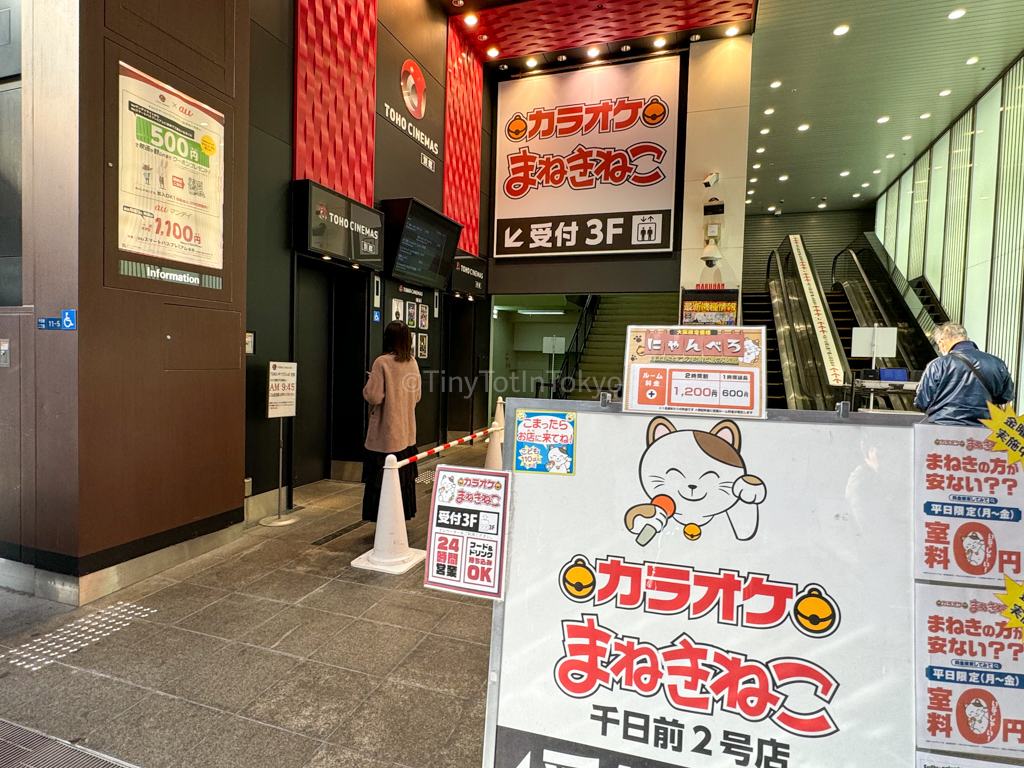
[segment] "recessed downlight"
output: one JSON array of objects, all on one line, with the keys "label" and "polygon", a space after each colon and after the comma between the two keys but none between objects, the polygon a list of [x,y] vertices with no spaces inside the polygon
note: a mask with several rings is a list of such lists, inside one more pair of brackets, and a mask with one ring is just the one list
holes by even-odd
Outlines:
[{"label": "recessed downlight", "polygon": [[797,129],[798,131],[803,132],[807,131],[810,127],[809,124],[805,124],[798,125]]},{"label": "recessed downlight", "polygon": [[752,202],[752,200],[750,199],[746,199],[745,202],[745,204],[751,204]]},{"label": "recessed downlight", "polygon": [[881,173],[881,169],[876,169],[872,171],[873,174],[877,174],[876,175]]},{"label": "recessed downlight", "polygon": [[600,50],[595,47],[590,47],[587,52],[587,56],[590,58],[595,58],[600,55]]},{"label": "recessed downlight", "polygon": [[770,133],[770,129],[768,128],[763,128],[759,131],[761,135],[766,135]]},{"label": "recessed downlight", "polygon": [[945,97],[951,95],[952,91],[951,89],[942,89],[944,90],[940,91],[938,95],[941,97]]},{"label": "recessed downlight", "polygon": [[508,65],[506,64],[500,64],[499,66],[499,70],[504,71],[508,70]]},{"label": "recessed downlight", "polygon": [[770,206],[766,208],[769,212],[773,212],[776,210],[776,206]]},{"label": "recessed downlight", "polygon": [[663,37],[660,37],[654,40],[653,45],[657,48],[662,48],[667,44],[667,40]]},{"label": "recessed downlight", "polygon": [[931,113],[927,112],[920,114],[920,119],[928,119],[931,117]]},{"label": "recessed downlight", "polygon": [[861,193],[855,193],[851,196],[854,198],[859,198],[861,197]]},{"label": "recessed downlight", "polygon": [[627,44],[625,44],[620,47],[620,51],[624,53],[627,53],[631,51],[631,46]]},{"label": "recessed downlight", "polygon": [[896,156],[895,155],[894,153],[889,153],[885,155],[886,160],[887,159],[892,159]]},{"label": "recessed downlight", "polygon": [[750,183],[757,183],[758,179],[757,177],[753,177],[749,179]]},{"label": "recessed downlight", "polygon": [[733,26],[726,30],[725,34],[729,37],[733,37],[739,34],[739,27]]},{"label": "recessed downlight", "polygon": [[757,152],[755,153],[761,154],[765,152],[765,148],[764,147],[760,147],[755,150]]},{"label": "recessed downlight", "polygon": [[889,122],[890,118],[889,116],[880,116],[876,121],[877,123],[882,124]]},{"label": "recessed downlight", "polygon": [[752,190],[748,190],[746,194],[751,195],[755,194],[755,190],[751,189]]},{"label": "recessed downlight", "polygon": [[764,110],[764,114],[766,115],[770,115],[774,114],[775,110],[774,108],[768,108]]},{"label": "recessed downlight", "polygon": [[567,61],[567,55],[563,54],[561,54],[556,57],[558,62],[563,62]]},{"label": "recessed downlight", "polygon": [[823,202],[821,203],[820,203],[816,206],[820,209],[823,209],[827,207],[827,204]]},{"label": "recessed downlight", "polygon": [[488,57],[492,58],[496,58],[499,54],[499,50],[495,47],[491,47],[487,49],[487,53]]},{"label": "recessed downlight", "polygon": [[951,20],[959,19],[965,16],[967,12],[966,10],[961,8],[962,9],[956,9],[949,13],[947,18]]},{"label": "recessed downlight", "polygon": [[843,24],[836,27],[833,31],[833,35],[838,36],[842,36],[848,33],[850,29],[849,25]]},{"label": "recessed downlight", "polygon": [[751,167],[755,170],[757,170],[761,168],[761,164],[760,163],[756,163]]},{"label": "recessed downlight", "polygon": [[847,177],[850,175],[850,171],[846,170],[845,170],[838,174],[842,177]]},{"label": "recessed downlight", "polygon": [[777,88],[781,87],[782,83],[781,81],[775,80],[777,81],[773,81],[770,85],[771,88]]},{"label": "recessed downlight", "polygon": [[525,63],[528,68],[532,68],[536,67],[538,63],[535,58],[531,57]]},{"label": "recessed downlight", "polygon": [[965,61],[966,65],[973,65],[979,62],[980,58],[976,56],[972,56]]},{"label": "recessed downlight", "polygon": [[331,256],[327,255],[323,255],[322,258],[322,260],[329,261],[331,260]]},{"label": "recessed downlight", "polygon": [[789,179],[788,175],[782,175],[778,177],[779,181],[784,182],[788,180]]},{"label": "recessed downlight", "polygon": [[864,183],[862,183],[861,186],[862,188],[866,188],[870,186],[870,184],[866,182]]},{"label": "recessed downlight", "polygon": [[476,26],[479,20],[475,14],[467,14],[463,19],[465,25],[471,27]]},{"label": "recessed downlight", "polygon": [[908,134],[909,135],[904,135],[902,138],[903,141],[906,141],[911,140],[912,136]]}]

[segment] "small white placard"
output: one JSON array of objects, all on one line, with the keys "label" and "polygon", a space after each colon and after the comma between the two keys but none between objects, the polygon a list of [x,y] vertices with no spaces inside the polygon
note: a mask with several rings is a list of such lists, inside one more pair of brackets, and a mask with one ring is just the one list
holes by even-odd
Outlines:
[{"label": "small white placard", "polygon": [[564,354],[565,350],[565,337],[553,336],[551,337],[543,337],[543,354]]},{"label": "small white placard", "polygon": [[853,327],[851,356],[866,358],[890,358],[896,356],[898,328],[878,327]]},{"label": "small white placard", "polygon": [[268,369],[268,418],[294,417],[296,412],[297,384],[297,363],[291,362],[270,362]]}]

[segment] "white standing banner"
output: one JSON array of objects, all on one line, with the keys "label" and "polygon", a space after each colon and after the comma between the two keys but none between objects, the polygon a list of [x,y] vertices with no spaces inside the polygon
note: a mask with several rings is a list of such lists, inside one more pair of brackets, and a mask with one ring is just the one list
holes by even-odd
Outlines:
[{"label": "white standing banner", "polygon": [[270,362],[268,368],[268,418],[294,417],[296,413],[297,393],[297,363],[291,362]]},{"label": "white standing banner", "polygon": [[1006,452],[997,452],[989,439],[990,430],[980,427],[956,427],[922,424],[915,426],[915,457],[914,468],[915,490],[914,515],[915,545],[915,578],[990,587],[1004,591],[1004,574],[1020,582],[1022,578],[1022,555],[1024,540],[1021,503],[1024,498],[1021,463],[1009,465]]},{"label": "white standing banner", "polygon": [[813,321],[813,329],[820,353],[824,362],[829,382],[833,386],[843,386],[845,377],[842,362],[843,356],[840,351],[837,340],[827,320],[830,313],[824,297],[818,289],[814,269],[803,246],[802,237],[798,235],[789,236],[792,249],[792,256],[799,273],[803,290]]},{"label": "white standing banner", "polygon": [[495,249],[496,257],[528,257],[670,251],[673,246],[680,66],[678,57],[667,56],[641,62],[587,68],[573,72],[530,77],[500,83],[498,95],[498,134],[496,146]]},{"label": "white standing banner", "polygon": [[118,246],[121,250],[210,269],[223,269],[223,222],[225,118],[223,114],[120,61],[119,80],[119,197]]},{"label": "white standing banner", "polygon": [[1020,626],[1011,627],[1003,614],[1007,607],[992,590],[919,583],[916,587],[916,635],[917,741],[919,747],[980,755],[1021,758],[1024,754],[1024,645]]},{"label": "white standing banner", "polygon": [[765,768],[910,768],[914,765],[913,608],[910,458],[913,429],[833,423],[716,420],[578,410],[577,447],[593,458],[556,482],[543,475],[519,474],[513,489],[506,600],[495,624],[488,718],[487,764],[500,768],[731,768],[738,765]]}]

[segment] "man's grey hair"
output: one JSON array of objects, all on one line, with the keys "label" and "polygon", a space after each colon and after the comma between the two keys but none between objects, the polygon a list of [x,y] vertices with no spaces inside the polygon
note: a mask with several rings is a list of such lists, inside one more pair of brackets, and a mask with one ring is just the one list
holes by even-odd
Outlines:
[{"label": "man's grey hair", "polygon": [[952,322],[948,322],[937,327],[935,331],[934,336],[936,343],[944,341],[950,343],[955,343],[969,339],[968,333],[962,325]]}]

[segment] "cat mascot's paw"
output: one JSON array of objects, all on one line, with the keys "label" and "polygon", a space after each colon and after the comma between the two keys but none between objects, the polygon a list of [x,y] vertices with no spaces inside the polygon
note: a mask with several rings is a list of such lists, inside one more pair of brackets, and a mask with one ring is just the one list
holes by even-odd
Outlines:
[{"label": "cat mascot's paw", "polygon": [[629,531],[635,534],[639,534],[648,526],[653,527],[657,532],[661,532],[667,524],[668,518],[663,509],[651,503],[645,503],[630,508],[625,515],[625,525]]},{"label": "cat mascot's paw", "polygon": [[766,497],[766,487],[761,479],[752,475],[744,475],[736,479],[733,485],[733,494],[740,501],[747,504],[758,505],[762,503]]}]

